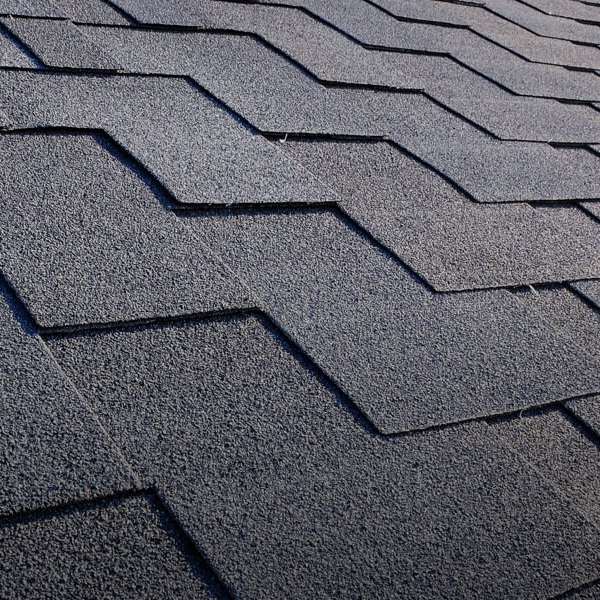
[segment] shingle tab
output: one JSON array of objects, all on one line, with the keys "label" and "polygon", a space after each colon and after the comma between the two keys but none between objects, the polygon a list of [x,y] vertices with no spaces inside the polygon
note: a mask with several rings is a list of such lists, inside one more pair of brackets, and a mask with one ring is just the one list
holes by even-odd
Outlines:
[{"label": "shingle tab", "polygon": [[600,280],[597,279],[595,280],[578,282],[573,284],[573,287],[600,308]]},{"label": "shingle tab", "polygon": [[[423,89],[445,105],[499,137],[517,140],[574,143],[593,143],[600,138],[600,113],[591,107],[567,105],[549,99],[519,98],[445,58],[366,51],[337,33],[322,26],[324,40],[319,44],[312,38],[313,54],[305,58],[303,35],[289,36],[290,24],[286,20],[272,33],[273,24],[268,15],[250,20],[249,26],[311,70],[327,80]],[[323,97],[336,95],[309,81],[282,58],[274,56],[269,49],[248,39],[201,34],[89,27],[84,29],[87,35],[116,55],[121,62],[136,70],[191,75],[202,85],[212,89],[240,113],[247,116],[260,127],[273,130],[273,125],[258,120],[256,114],[260,105],[272,106],[268,94],[277,96],[277,103],[285,107],[286,115],[293,115],[304,125],[313,115],[304,116],[302,108],[312,101],[322,104],[327,112],[330,102]],[[52,22],[37,21],[35,27],[41,30],[37,42],[44,48],[43,32],[56,26]],[[235,20],[233,12],[220,27],[239,21],[247,29],[244,19]],[[248,98],[238,96],[241,90],[250,90],[253,103],[250,108]],[[237,69],[240,57],[246,55],[244,69]],[[224,70],[232,73],[225,81],[220,75]],[[338,94],[341,102],[351,94]],[[305,14],[299,24],[307,27]],[[300,104],[300,96],[310,99]],[[301,15],[295,11],[284,14]]]},{"label": "shingle tab", "polygon": [[600,44],[600,31],[594,26],[555,16],[552,17],[532,8],[525,3],[519,2],[507,2],[507,0],[486,0],[485,6],[494,12],[540,35],[574,41],[579,43]]},{"label": "shingle tab", "polygon": [[[285,3],[301,6],[364,43],[391,48],[427,52],[444,52],[518,93],[565,98],[589,99],[598,94],[600,82],[594,74],[570,71],[551,65],[531,63],[512,52],[468,30],[430,24],[399,21],[368,3],[360,0],[349,0],[343,3],[318,0],[289,0]],[[118,0],[122,6],[126,6],[142,19],[166,22],[168,17],[139,5],[147,3],[138,0]],[[193,10],[187,3],[177,0],[181,10],[177,16],[182,23],[191,24],[200,10],[206,10],[206,1]],[[591,67],[587,61],[582,64],[578,61],[572,66]],[[548,57],[544,62],[551,61],[547,52]]]},{"label": "shingle tab", "polygon": [[197,576],[202,570],[197,565],[191,564],[174,536],[173,526],[169,524],[161,510],[143,497],[132,497],[93,505],[55,511],[43,516],[20,520],[15,523],[0,523],[0,543],[3,559],[0,568],[0,596],[6,600],[61,598],[85,598],[172,599],[210,599],[217,598],[208,585]]},{"label": "shingle tab", "polygon": [[303,214],[286,213],[193,219],[197,228],[224,261],[255,291],[267,311],[385,432],[394,432],[468,419],[554,401],[595,391],[598,386],[598,365],[589,357],[581,357],[577,345],[562,337],[505,290],[447,295],[432,293],[392,259],[383,254],[330,213],[315,211]]},{"label": "shingle tab", "polygon": [[3,18],[0,22],[24,43],[28,47],[34,50],[37,57],[47,66],[63,66],[75,69],[89,68],[115,70],[119,68],[118,63],[106,52],[96,45],[84,35],[71,23],[67,21],[45,21],[29,19]]},{"label": "shingle tab", "polygon": [[519,299],[535,310],[554,327],[559,330],[566,336],[571,337],[587,355],[600,359],[600,346],[597,342],[600,338],[600,313],[593,308],[570,289],[563,287],[546,289],[542,288],[532,289],[519,293]]},{"label": "shingle tab", "polygon": [[20,48],[4,29],[0,28],[0,66],[5,67],[33,67],[37,66],[37,62],[21,48]]},{"label": "shingle tab", "polygon": [[436,289],[442,291],[516,285],[546,281],[562,281],[592,277],[600,268],[600,228],[596,223],[590,225],[592,240],[583,236],[579,243],[576,238],[577,226],[572,227],[572,234],[563,230],[564,220],[555,210],[534,209],[527,205],[482,206],[469,200],[439,176],[387,144],[289,140],[279,146],[338,192],[344,210],[422,276]]},{"label": "shingle tab", "polygon": [[556,200],[600,197],[600,182],[597,177],[599,158],[581,149],[569,155],[545,145],[528,143],[500,143],[421,95],[326,88],[308,77],[284,59],[249,37],[115,30],[91,28],[85,31],[98,43],[114,50],[122,63],[139,70],[188,74],[261,130],[280,133],[291,132],[389,136],[450,177],[478,200],[495,202],[535,200]]},{"label": "shingle tab", "polygon": [[291,162],[271,143],[240,125],[213,101],[182,79],[126,76],[105,76],[0,71],[0,106],[15,127],[56,127],[101,128],[111,135],[139,160],[183,203],[281,202],[303,202],[326,201],[331,194],[325,187],[307,177],[307,172]]},{"label": "shingle tab", "polygon": [[9,134],[0,137],[0,163],[3,167],[0,188],[4,209],[0,217],[0,267],[40,326],[60,327],[93,323],[154,318],[188,313],[237,309],[255,304],[250,293],[216,257],[187,225],[162,207],[160,194],[98,141],[89,136],[47,134],[21,135]]},{"label": "shingle tab", "polygon": [[[454,24],[467,27],[511,51],[519,54],[530,61],[567,66],[596,69],[600,58],[600,49],[588,46],[580,46],[564,40],[540,36],[484,8],[483,3],[478,6],[471,2],[467,4],[450,3],[443,0],[403,0],[399,2],[395,0],[375,0],[375,3],[401,18],[425,19],[445,25]],[[574,8],[573,13],[580,7],[590,8],[576,1],[568,4]],[[563,6],[563,0],[558,0],[557,5]]]},{"label": "shingle tab", "polygon": [[582,513],[595,523],[600,526],[600,453],[597,446],[558,411],[555,410],[540,414],[511,419],[494,425],[494,432],[504,438],[514,451],[532,466],[548,481],[555,485],[564,496]]},{"label": "shingle tab", "polygon": [[318,599],[595,598],[600,575],[600,21],[600,0],[208,0],[0,0],[0,598],[186,598]]},{"label": "shingle tab", "polygon": [[370,436],[340,405],[340,401],[311,375],[252,317],[49,340],[53,354],[85,392],[138,469],[155,482],[179,518],[236,596],[260,599],[278,597],[304,598],[407,597],[430,598],[491,596],[544,598],[578,585],[598,574],[600,532],[482,423],[393,440]]},{"label": "shingle tab", "polygon": [[[71,500],[103,495],[135,485],[135,478],[92,413],[65,378],[41,340],[30,332],[23,330],[12,314],[6,302],[6,288],[0,288],[0,440],[0,515],[46,507]],[[4,582],[4,545],[0,542],[3,552],[3,564],[0,568],[0,582]]]}]

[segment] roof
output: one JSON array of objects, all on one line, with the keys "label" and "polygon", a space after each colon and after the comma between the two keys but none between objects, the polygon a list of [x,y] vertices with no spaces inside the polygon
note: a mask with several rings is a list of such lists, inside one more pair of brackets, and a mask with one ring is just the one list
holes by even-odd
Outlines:
[{"label": "roof", "polygon": [[599,598],[600,592],[600,2],[596,0],[312,0],[0,0],[0,598],[250,598],[416,598]]}]

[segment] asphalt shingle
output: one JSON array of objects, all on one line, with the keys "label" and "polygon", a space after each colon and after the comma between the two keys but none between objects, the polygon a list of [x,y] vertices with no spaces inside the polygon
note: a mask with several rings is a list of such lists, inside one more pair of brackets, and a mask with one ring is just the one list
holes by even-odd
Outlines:
[{"label": "asphalt shingle", "polygon": [[[453,24],[467,27],[493,41],[531,61],[543,63],[584,68],[597,69],[600,58],[600,49],[576,45],[568,41],[540,36],[484,8],[482,2],[479,7],[470,2],[466,4],[451,3],[441,0],[404,0],[400,2],[393,0],[375,0],[375,3],[401,18],[424,19],[446,25]],[[579,7],[589,8],[578,2],[570,4]]]},{"label": "asphalt shingle", "polygon": [[571,337],[582,349],[588,355],[600,360],[600,346],[597,342],[600,338],[600,313],[593,308],[568,287],[528,289],[519,293],[519,298],[533,309],[538,311],[541,317],[545,319],[566,336]]},{"label": "asphalt shingle", "polygon": [[92,68],[112,70],[118,69],[119,65],[104,51],[94,44],[71,23],[67,21],[43,21],[31,19],[13,18],[2,18],[0,22],[24,43],[28,47],[34,50],[37,57],[47,66],[67,66],[74,69],[81,68]]},{"label": "asphalt shingle", "polygon": [[161,205],[161,194],[123,162],[107,144],[90,136],[50,134],[5,134],[0,137],[0,188],[4,209],[0,218],[0,268],[41,327],[59,327],[104,322],[154,318],[189,313],[238,309],[254,304],[248,291],[224,266],[189,227]]},{"label": "asphalt shingle", "polygon": [[333,195],[323,186],[307,177],[306,171],[290,161],[273,144],[239,124],[216,103],[183,79],[150,77],[68,74],[4,71],[0,75],[0,106],[15,127],[50,127],[102,128],[122,145],[166,186],[181,203],[242,203],[279,202],[284,198],[286,202],[304,202],[325,201]]},{"label": "asphalt shingle", "polygon": [[[24,331],[13,315],[7,303],[7,291],[3,284],[0,290],[0,404],[0,515],[47,507],[55,504],[107,494],[135,485],[135,480],[130,470],[91,412],[64,376],[41,340],[30,331]],[[0,568],[0,582],[4,581],[3,566],[7,563],[4,544],[0,542],[3,558]]]},{"label": "asphalt shingle", "polygon": [[600,32],[595,26],[578,22],[558,16],[549,16],[521,2],[510,2],[506,0],[486,0],[485,6],[492,11],[540,35],[583,43],[600,45]]},{"label": "asphalt shingle", "polygon": [[48,340],[55,357],[77,382],[143,476],[156,482],[177,517],[236,596],[260,599],[278,597],[299,598],[412,597],[425,598],[490,596],[543,598],[574,587],[598,575],[600,532],[495,435],[493,428],[481,423],[388,441],[369,435],[343,407],[340,400],[294,359],[256,319],[249,317],[158,328],[130,330]]},{"label": "asphalt shingle", "polygon": [[587,398],[579,399],[566,403],[566,405],[570,411],[585,422],[596,434],[600,435],[600,396],[592,396]]},{"label": "asphalt shingle", "polygon": [[441,171],[479,200],[492,202],[538,200],[586,199],[600,197],[600,183],[597,177],[599,158],[581,149],[568,156],[547,145],[515,142],[500,143],[423,96],[415,94],[401,94],[358,89],[333,89],[322,86],[286,60],[253,39],[243,36],[169,33],[88,28],[85,32],[99,44],[110,48],[122,63],[139,70],[191,75],[199,83],[262,131],[279,133],[294,132],[346,135],[389,136]]},{"label": "asphalt shingle", "polygon": [[59,598],[369,599],[596,598],[600,579],[600,60],[600,0],[234,0],[0,0],[0,599]]},{"label": "asphalt shingle", "polygon": [[513,450],[552,484],[583,514],[596,524],[600,526],[600,452],[597,446],[580,431],[558,410],[515,418],[494,425],[494,431],[506,440]]},{"label": "asphalt shingle", "polygon": [[[339,34],[323,26],[320,44],[314,37],[314,27],[307,16],[297,11],[287,11],[282,14],[294,17],[292,28],[296,32],[299,26],[313,34],[311,41],[312,52],[306,58],[306,34],[290,36],[289,18],[278,24],[266,14],[251,13],[254,18],[234,19],[239,10],[235,5],[225,21],[219,20],[217,24],[221,29],[239,21],[236,26],[257,32],[319,76],[327,80],[415,89],[423,89],[445,105],[497,136],[502,138],[526,141],[548,141],[570,143],[593,143],[600,138],[600,113],[591,107],[567,105],[552,100],[517,97],[444,57],[383,53],[364,50]],[[270,49],[246,39],[242,41],[224,38],[213,40],[207,34],[183,34],[170,32],[89,27],[84,29],[87,34],[116,55],[129,68],[146,72],[165,72],[190,75],[210,89],[215,85],[234,82],[233,75],[223,82],[214,62],[248,53],[246,64],[237,76],[249,79],[251,69],[262,68],[263,72],[254,74],[254,88],[263,83],[260,95],[264,104],[270,92],[276,94],[286,113],[301,118],[302,108],[297,99],[301,95],[327,106],[327,100],[319,98],[327,93],[323,88],[303,79],[286,61],[270,56]],[[56,27],[52,21],[35,21],[38,34],[36,41],[44,50],[44,30]],[[286,75],[291,82],[281,92],[281,80],[266,77],[265,73]],[[248,111],[247,104],[228,100],[243,115]],[[253,84],[246,81],[237,91],[250,88]],[[223,67],[229,71],[236,69],[234,64]],[[296,105],[288,100],[293,97]]]},{"label": "asphalt shingle", "polygon": [[0,596],[6,600],[64,598],[193,599],[218,599],[211,589],[209,583],[201,580],[202,570],[185,555],[165,514],[157,504],[138,496],[57,511],[11,523],[0,523],[0,542],[3,558],[0,568]]},{"label": "asphalt shingle", "polygon": [[433,172],[387,144],[289,140],[279,146],[336,191],[341,199],[340,207],[423,277],[436,289],[442,291],[516,285],[548,281],[561,281],[593,277],[600,267],[600,227],[597,223],[589,224],[590,233],[577,223],[565,223],[566,217],[557,210],[534,209],[528,205],[508,204],[500,206],[483,206],[472,202]]},{"label": "asphalt shingle", "polygon": [[[333,1],[311,0],[287,0],[286,4],[301,6],[364,43],[383,47],[426,52],[440,52],[449,54],[470,67],[518,93],[523,94],[564,98],[590,99],[599,93],[600,80],[593,74],[571,71],[553,65],[535,64],[528,61],[475,33],[464,29],[421,23],[399,21],[368,3],[361,0],[353,0],[342,3]],[[164,14],[161,18],[160,0],[147,3],[137,0],[119,0],[120,5],[134,11],[143,20],[153,20],[165,23],[171,15]],[[191,25],[200,7],[193,9],[185,2],[178,0],[179,11],[176,18]],[[590,66],[588,61],[572,66]]]},{"label": "asphalt shingle", "polygon": [[594,391],[598,386],[598,367],[591,357],[580,357],[578,346],[560,335],[506,291],[474,292],[455,295],[433,294],[396,262],[348,228],[341,220],[324,210],[303,213],[245,214],[226,217],[193,218],[196,229],[213,248],[219,248],[219,256],[260,297],[262,306],[351,397],[385,433],[437,425],[542,404]]},{"label": "asphalt shingle", "polygon": [[35,60],[20,48],[4,29],[0,28],[0,65],[4,67],[33,67],[37,66]]},{"label": "asphalt shingle", "polygon": [[577,282],[573,284],[573,287],[582,294],[593,303],[600,308],[600,280],[596,280]]}]

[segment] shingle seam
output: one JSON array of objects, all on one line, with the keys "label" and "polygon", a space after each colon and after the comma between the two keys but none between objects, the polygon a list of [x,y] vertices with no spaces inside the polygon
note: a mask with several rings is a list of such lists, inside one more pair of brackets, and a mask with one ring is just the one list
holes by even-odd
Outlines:
[{"label": "shingle seam", "polygon": [[595,396],[597,392],[585,393],[522,409],[518,409],[451,421],[442,424],[391,432],[385,431],[373,422],[354,401],[351,396],[340,387],[335,378],[316,362],[286,328],[262,308],[236,310],[225,313],[210,313],[183,315],[171,318],[160,318],[142,321],[126,321],[103,324],[99,327],[85,326],[70,328],[48,328],[40,331],[40,338],[49,340],[109,333],[116,331],[138,330],[150,327],[173,327],[224,318],[241,318],[253,316],[258,319],[269,333],[286,350],[323,385],[336,396],[340,405],[369,436],[391,442],[396,439],[421,435],[427,433],[457,428],[469,423],[484,422],[492,425],[495,420],[517,417],[530,411],[561,407],[563,402],[582,399]]},{"label": "shingle seam", "polygon": [[118,502],[133,498],[144,497],[151,491],[146,487],[138,487],[140,488],[125,489],[106,494],[98,495],[92,498],[67,500],[68,501],[32,509],[19,510],[12,513],[0,516],[0,528],[9,527],[18,524],[50,519],[54,517],[56,513],[71,510],[89,510],[103,506],[111,502]]},{"label": "shingle seam", "polygon": [[[367,44],[361,40],[303,6],[298,6],[281,3],[270,2],[268,5],[264,5],[256,0],[217,0],[215,1],[236,4],[253,4],[262,6],[271,6],[301,11],[321,23],[342,34],[349,39],[359,44],[368,49],[387,50],[405,52],[403,49]],[[534,64],[542,64],[552,66],[562,66],[538,61],[532,60],[509,47],[503,45],[468,26],[456,26],[453,28],[458,28],[470,32],[500,48],[507,51],[525,61]],[[374,4],[368,0],[364,0],[389,16],[399,21],[405,21],[405,19],[398,17],[389,11],[378,5]],[[415,51],[414,53],[430,55],[452,55],[447,53]],[[535,32],[528,30],[531,33],[540,37],[549,37],[547,36],[541,36]],[[596,47],[597,46],[592,44],[582,43],[581,45]],[[475,6],[489,10],[488,8],[481,5],[475,5]],[[433,24],[431,25],[446,26],[448,24]],[[502,15],[497,14],[497,16],[506,20]],[[512,23],[525,29],[527,29],[516,23]],[[588,70],[593,72],[593,68]],[[562,40],[568,42],[571,40]],[[458,61],[458,58],[452,57]]]},{"label": "shingle seam", "polygon": [[565,14],[554,14],[545,10],[538,6],[525,0],[516,0],[521,4],[539,13],[544,15],[553,17],[557,17],[578,23],[581,23],[589,25],[600,26],[600,15],[598,20],[590,20],[569,16]]},{"label": "shingle seam", "polygon": [[[469,31],[474,34],[520,57],[529,62],[543,64],[548,64],[540,61],[532,60],[510,47],[504,45],[489,37],[477,29],[477,27],[470,25],[463,25],[441,21],[403,17],[395,14],[391,11],[383,6],[379,5],[376,0],[362,0],[365,2],[401,22],[414,22],[428,24],[450,28],[456,28]],[[496,13],[484,4],[473,4],[451,0],[439,0],[452,4],[466,5],[485,10],[493,14],[502,20],[507,22],[540,38],[558,39],[561,41],[572,43],[572,40],[543,35],[526,27],[521,23],[512,20],[499,13]],[[516,0],[541,13],[553,16],[546,13],[522,0]],[[580,42],[580,45],[596,47],[596,44]],[[580,20],[562,16],[560,18],[568,18],[573,21],[578,22],[582,22]],[[600,22],[587,22],[594,25],[600,25]],[[226,2],[237,1],[235,0],[220,0]]]},{"label": "shingle seam", "polygon": [[[376,91],[392,91],[408,93],[421,92],[421,89],[405,88],[400,88],[396,86],[342,82],[320,78],[309,69],[286,52],[258,33],[232,28],[217,28],[181,25],[141,24],[128,25],[122,24],[105,24],[74,21],[74,25],[109,29],[114,28],[147,31],[161,31],[171,33],[209,33],[213,35],[233,35],[250,37],[284,58],[315,80],[327,87],[345,87],[359,89],[372,89]],[[403,49],[364,43],[352,38],[352,41],[364,49],[372,52],[405,54],[421,56],[432,56],[446,58],[463,68],[490,82],[501,90],[516,97],[529,98],[538,98],[578,104],[589,105],[590,101],[577,101],[567,98],[558,98],[554,96],[549,96],[518,93],[485,73],[479,71],[448,52]],[[594,69],[580,68],[569,69],[565,66],[567,70],[596,73]],[[292,10],[297,7],[285,6],[285,8]],[[558,66],[549,63],[549,66]]]},{"label": "shingle seam", "polygon": [[152,502],[158,505],[159,509],[164,513],[168,520],[170,525],[175,531],[177,538],[178,545],[186,552],[205,573],[209,578],[209,584],[216,596],[218,600],[234,600],[235,596],[231,588],[226,584],[225,579],[209,558],[204,550],[200,541],[195,540],[191,533],[187,530],[166,498],[158,487],[152,487],[148,489],[147,495]]},{"label": "shingle seam", "polygon": [[[569,42],[573,41],[567,38],[542,34],[512,19],[506,17],[488,6],[482,7],[487,11],[493,14],[498,17],[502,18],[519,27],[539,37],[550,39],[554,39]],[[594,48],[599,48],[600,44],[597,44],[588,42],[578,41],[577,44],[583,46]]]},{"label": "shingle seam", "polygon": [[234,596],[224,582],[199,545],[188,532],[159,490],[153,486],[145,486],[140,488],[120,490],[109,494],[99,495],[89,499],[76,499],[35,509],[18,511],[7,515],[0,516],[0,530],[22,524],[49,520],[66,515],[74,511],[80,513],[105,508],[111,505],[118,505],[131,499],[138,498],[144,498],[159,512],[160,518],[174,533],[174,541],[187,558],[195,563],[192,567],[200,567],[209,579],[208,583],[220,600],[233,600]]},{"label": "shingle seam", "polygon": [[48,328],[40,332],[40,336],[45,339],[83,337],[92,334],[101,334],[116,331],[138,330],[150,327],[171,327],[184,326],[190,323],[208,321],[224,318],[239,318],[256,317],[272,337],[279,343],[306,369],[333,393],[337,397],[342,408],[349,413],[357,424],[369,435],[375,437],[387,437],[355,403],[349,395],[343,391],[333,378],[321,368],[299,343],[295,341],[285,329],[278,323],[261,307],[231,310],[226,313],[204,313],[195,315],[191,314],[168,318],[163,317],[151,320],[137,321],[127,321],[104,324],[96,327],[91,326],[68,328]]},{"label": "shingle seam", "polygon": [[559,403],[559,410],[572,426],[580,432],[580,434],[593,443],[596,448],[600,451],[600,435],[581,417],[567,405],[563,403]]},{"label": "shingle seam", "polygon": [[575,282],[569,282],[568,285],[569,290],[579,297],[583,301],[589,306],[596,311],[600,313],[600,306],[595,302],[593,298],[589,297],[586,293],[579,289],[574,286]]},{"label": "shingle seam", "polygon": [[566,591],[560,594],[549,599],[550,600],[567,600],[575,595],[588,590],[600,585],[600,578],[597,578],[579,586]]},{"label": "shingle seam", "polygon": [[[17,47],[20,50],[36,64],[40,68],[44,67],[44,63],[36,54],[30,46],[25,43],[5,25],[0,23],[0,31],[10,39]],[[62,19],[54,19],[57,20],[64,20]]]},{"label": "shingle seam", "polygon": [[111,0],[99,0],[104,4],[108,6],[114,10],[118,14],[128,21],[133,24],[138,22],[137,20],[118,5]]},{"label": "shingle seam", "polygon": [[127,469],[135,486],[141,487],[141,480],[135,469],[122,453],[121,449],[104,426],[90,403],[81,395],[78,389],[58,362],[40,334],[40,330],[25,304],[10,283],[0,271],[0,295],[6,298],[9,308],[26,334],[35,336],[39,341],[42,349],[64,381],[66,386],[70,388],[79,399],[82,405],[89,414],[112,448],[116,455]]},{"label": "shingle seam", "polygon": [[[563,488],[560,484],[550,477],[531,460],[524,456],[514,448],[508,438],[504,438],[501,433],[498,436],[514,454],[518,455],[530,469],[531,469],[569,505],[572,511],[576,513],[591,525],[596,530],[600,531],[600,524],[595,521],[585,510],[575,505]],[[571,420],[564,406],[560,402],[553,405],[548,405],[536,407],[528,410],[522,410],[513,415],[503,416],[497,419],[490,419],[487,424],[493,428],[494,423],[510,420],[520,419],[524,417],[547,413],[555,410],[561,414],[569,424],[573,428],[580,434],[587,438],[587,434],[577,421]],[[558,594],[559,599],[565,594],[571,593],[574,590],[571,588]]]}]

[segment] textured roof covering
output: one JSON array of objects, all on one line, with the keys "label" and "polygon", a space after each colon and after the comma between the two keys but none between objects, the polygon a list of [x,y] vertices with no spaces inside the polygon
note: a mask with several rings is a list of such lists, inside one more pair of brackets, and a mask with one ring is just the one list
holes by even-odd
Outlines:
[{"label": "textured roof covering", "polygon": [[586,600],[600,597],[600,1],[594,0],[309,0],[0,0],[0,598],[194,598],[271,600],[275,598],[568,598]]}]

